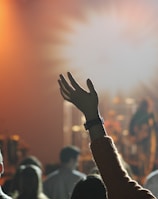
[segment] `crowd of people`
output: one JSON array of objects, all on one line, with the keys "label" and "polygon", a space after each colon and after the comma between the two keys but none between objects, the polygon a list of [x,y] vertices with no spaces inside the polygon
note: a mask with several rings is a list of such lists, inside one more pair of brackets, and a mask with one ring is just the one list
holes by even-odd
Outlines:
[{"label": "crowd of people", "polygon": [[[100,113],[99,106],[99,100],[98,95],[91,80],[87,80],[88,91],[83,89],[75,79],[69,71],[67,75],[68,80],[61,74],[58,81],[61,95],[64,99],[73,104],[82,112],[85,117],[86,122],[84,125],[85,129],[88,133],[90,138],[90,149],[96,166],[92,173],[85,174],[78,170],[78,159],[80,155],[80,149],[75,146],[67,146],[62,148],[59,155],[60,159],[60,166],[43,178],[43,167],[40,161],[35,156],[29,156],[20,162],[13,177],[5,182],[0,189],[0,198],[5,199],[81,199],[119,199],[117,198],[126,199],[133,199],[137,198],[142,199],[154,199],[158,197],[158,185],[157,181],[158,177],[158,171],[154,171],[146,177],[145,183],[141,185],[135,180],[132,177],[129,173],[123,162],[112,137],[108,133],[105,127],[105,123]],[[2,174],[4,170],[2,156],[0,156],[0,173]],[[151,117],[147,118],[145,116],[145,122],[141,122],[146,124]],[[132,132],[132,136],[137,132],[133,130],[139,130],[134,127]],[[150,119],[150,127],[153,127],[154,123]],[[132,120],[131,129],[135,120]],[[138,127],[142,128],[139,122]],[[142,127],[146,128],[146,125]]]}]

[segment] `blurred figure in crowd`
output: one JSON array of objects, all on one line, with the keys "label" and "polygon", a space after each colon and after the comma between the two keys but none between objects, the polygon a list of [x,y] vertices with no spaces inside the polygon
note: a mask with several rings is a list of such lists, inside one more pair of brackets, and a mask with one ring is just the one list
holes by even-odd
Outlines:
[{"label": "blurred figure in crowd", "polygon": [[154,166],[155,157],[156,155],[157,125],[155,118],[154,112],[154,104],[152,99],[148,97],[142,100],[138,106],[137,110],[136,111],[133,115],[130,122],[129,128],[129,132],[131,143],[131,145],[134,149],[132,154],[134,160],[139,164],[133,166],[132,168],[135,175],[139,176],[140,178],[144,178],[152,169]]},{"label": "blurred figure in crowd", "polygon": [[21,160],[21,161],[17,167],[15,172],[11,178],[5,181],[3,185],[2,186],[2,187],[5,192],[6,193],[11,196],[15,194],[14,193],[18,191],[19,187],[18,189],[18,179],[19,171],[20,171],[19,169],[21,165],[34,165],[38,167],[42,170],[43,170],[43,166],[39,159],[37,157],[30,155],[28,156]]},{"label": "blurred figure in crowd", "polygon": [[44,191],[47,196],[51,199],[56,199],[54,198],[61,199],[69,199],[71,195],[73,189],[75,185],[80,179],[84,179],[86,176],[86,175],[76,170],[76,168],[78,165],[78,159],[80,154],[80,150],[77,147],[73,146],[67,146],[63,148],[62,149],[60,153],[60,161],[61,163],[60,168],[53,172],[49,174],[46,178],[44,182]]},{"label": "blurred figure in crowd", "polygon": [[18,190],[14,193],[13,198],[16,199],[48,199],[48,198],[43,192],[43,187],[42,174],[42,170],[37,166],[31,164],[29,165],[21,165],[19,168],[19,170],[17,178]]},{"label": "blurred figure in crowd", "polygon": [[[4,171],[3,159],[1,151],[0,152],[0,178],[3,173]],[[11,199],[11,197],[4,193],[4,190],[3,192],[1,185],[0,187],[0,199]]]}]

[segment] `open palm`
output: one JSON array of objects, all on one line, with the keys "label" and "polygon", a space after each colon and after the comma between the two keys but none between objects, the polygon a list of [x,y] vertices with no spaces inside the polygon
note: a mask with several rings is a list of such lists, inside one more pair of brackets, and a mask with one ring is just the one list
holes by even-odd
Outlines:
[{"label": "open palm", "polygon": [[67,82],[63,75],[60,75],[60,79],[57,81],[59,82],[61,95],[62,95],[64,99],[70,102],[76,106],[80,111],[82,111],[85,116],[92,115],[98,115],[98,96],[90,79],[87,80],[87,84],[89,91],[90,92],[88,92],[82,88],[81,87],[75,80],[71,74],[70,72],[67,73],[70,83]]}]

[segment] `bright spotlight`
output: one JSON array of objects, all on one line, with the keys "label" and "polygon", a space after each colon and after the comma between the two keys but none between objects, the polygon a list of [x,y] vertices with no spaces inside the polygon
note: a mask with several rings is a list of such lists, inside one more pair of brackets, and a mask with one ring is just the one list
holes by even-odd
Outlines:
[{"label": "bright spotlight", "polygon": [[[121,8],[124,15],[124,17],[118,14],[112,10],[99,12],[86,12],[86,22],[72,21],[70,18],[67,22],[68,26],[71,27],[72,31],[59,33],[60,37],[64,39],[66,42],[57,46],[58,52],[56,57],[67,60],[69,67],[73,69],[75,68],[84,78],[88,77],[92,78],[99,90],[103,90],[110,89],[114,94],[118,90],[128,91],[142,82],[148,82],[152,76],[154,72],[153,68],[158,64],[158,53],[157,36],[149,24],[150,14],[146,9],[140,13],[138,8],[134,18],[131,13],[128,15],[127,9],[133,9],[129,6],[125,6]],[[141,25],[140,14],[143,19],[148,19],[146,25]]]}]

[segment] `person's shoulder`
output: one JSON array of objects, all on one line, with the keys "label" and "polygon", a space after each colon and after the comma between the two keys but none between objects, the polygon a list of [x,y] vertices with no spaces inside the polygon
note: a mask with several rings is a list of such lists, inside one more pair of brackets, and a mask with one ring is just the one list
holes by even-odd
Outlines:
[{"label": "person's shoulder", "polygon": [[0,199],[13,199],[11,197],[4,193],[1,195],[0,194]]},{"label": "person's shoulder", "polygon": [[45,180],[44,181],[44,182],[49,181],[52,179],[53,179],[57,176],[59,175],[59,170],[56,170],[54,171],[48,175],[47,175]]},{"label": "person's shoulder", "polygon": [[38,199],[49,199],[44,193],[40,193]]},{"label": "person's shoulder", "polygon": [[158,181],[158,169],[156,170],[151,172],[147,177],[147,181],[153,179],[157,179]]},{"label": "person's shoulder", "polygon": [[73,170],[72,173],[77,176],[83,178],[87,177],[85,176],[87,175],[77,170]]}]

